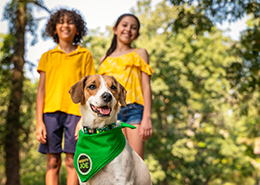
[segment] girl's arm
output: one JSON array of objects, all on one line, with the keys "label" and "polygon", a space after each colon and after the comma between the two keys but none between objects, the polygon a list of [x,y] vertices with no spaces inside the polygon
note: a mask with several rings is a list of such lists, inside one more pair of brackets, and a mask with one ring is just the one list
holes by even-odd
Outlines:
[{"label": "girl's arm", "polygon": [[[142,89],[143,93],[144,105],[143,118],[141,124],[140,133],[141,139],[145,141],[151,137],[153,132],[152,130],[151,113],[152,100],[151,95],[150,77],[146,73],[142,72],[141,76],[142,80]],[[149,65],[149,57],[147,51],[144,49],[140,49],[139,48],[138,53]]]},{"label": "girl's arm", "polygon": [[43,110],[44,106],[45,88],[45,80],[46,76],[45,72],[41,71],[40,72],[40,77],[39,84],[37,92],[36,101],[36,123],[37,121],[36,128],[36,136],[37,140],[44,144],[45,142],[46,144],[46,138],[47,134],[45,125],[43,121]]}]

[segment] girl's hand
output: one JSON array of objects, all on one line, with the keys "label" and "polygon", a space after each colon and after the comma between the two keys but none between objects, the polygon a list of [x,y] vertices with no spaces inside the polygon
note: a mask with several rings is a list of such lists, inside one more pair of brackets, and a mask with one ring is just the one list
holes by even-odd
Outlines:
[{"label": "girl's hand", "polygon": [[140,132],[139,134],[142,140],[145,141],[151,137],[152,137],[153,132],[152,127],[152,125],[151,118],[143,118],[141,122]]},{"label": "girl's hand", "polygon": [[36,138],[40,143],[44,144],[46,143],[47,133],[45,125],[43,122],[38,122],[36,128]]},{"label": "girl's hand", "polygon": [[75,131],[75,140],[78,140],[79,132],[79,131],[81,127],[81,118],[77,124]]}]

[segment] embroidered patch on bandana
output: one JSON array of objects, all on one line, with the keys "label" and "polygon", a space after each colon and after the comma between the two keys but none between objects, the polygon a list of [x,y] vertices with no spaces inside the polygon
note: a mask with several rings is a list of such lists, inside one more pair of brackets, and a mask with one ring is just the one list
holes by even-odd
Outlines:
[{"label": "embroidered patch on bandana", "polygon": [[77,168],[78,168],[80,173],[83,175],[87,175],[90,171],[92,166],[92,162],[90,157],[86,154],[82,153],[78,156],[77,163]]},{"label": "embroidered patch on bandana", "polygon": [[81,129],[79,132],[79,137],[77,142],[75,154],[73,163],[81,182],[86,182],[107,164],[119,155],[123,150],[125,146],[126,141],[124,136],[122,132],[122,128],[127,127],[133,129],[137,128],[135,126],[131,125],[121,122],[120,126],[112,129],[105,132],[93,134],[84,134]]}]

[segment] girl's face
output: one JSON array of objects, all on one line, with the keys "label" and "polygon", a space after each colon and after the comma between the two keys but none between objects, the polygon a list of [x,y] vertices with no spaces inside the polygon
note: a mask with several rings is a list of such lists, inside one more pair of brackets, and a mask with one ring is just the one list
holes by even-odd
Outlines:
[{"label": "girl's face", "polygon": [[125,44],[130,44],[139,36],[139,32],[138,23],[134,17],[130,16],[126,16],[119,22],[118,26],[113,28],[115,36],[116,34],[117,36],[118,41],[119,41]]},{"label": "girl's face", "polygon": [[59,40],[60,41],[73,42],[74,37],[77,31],[76,26],[74,22],[68,15],[64,14],[64,16],[60,17],[58,23],[56,23],[56,29],[55,34],[58,34]]}]

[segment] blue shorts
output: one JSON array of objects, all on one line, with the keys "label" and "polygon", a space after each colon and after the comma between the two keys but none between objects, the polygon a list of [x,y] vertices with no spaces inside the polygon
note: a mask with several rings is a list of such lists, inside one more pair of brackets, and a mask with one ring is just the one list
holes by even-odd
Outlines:
[{"label": "blue shorts", "polygon": [[[43,116],[43,121],[44,121],[47,132],[47,142],[44,144],[40,143],[40,145],[38,151],[45,154],[48,153],[62,153],[60,152],[69,153],[75,153],[76,144],[77,142],[75,139],[75,131],[77,124],[80,119],[80,116],[72,115],[63,112],[57,111],[58,112],[50,113],[44,113]],[[64,133],[64,148],[62,151],[62,145],[63,131]]]},{"label": "blue shorts", "polygon": [[141,124],[142,119],[143,115],[143,105],[137,104],[138,103],[134,103],[132,104],[128,104],[127,107],[121,107],[121,109],[119,113],[118,112],[118,117],[117,119],[123,122],[130,124]]}]

